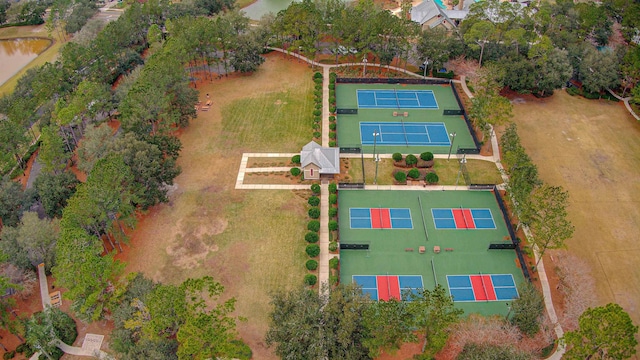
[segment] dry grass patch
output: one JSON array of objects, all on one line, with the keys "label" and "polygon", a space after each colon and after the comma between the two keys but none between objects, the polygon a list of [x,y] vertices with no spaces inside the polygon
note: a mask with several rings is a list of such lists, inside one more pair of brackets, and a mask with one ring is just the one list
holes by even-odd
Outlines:
[{"label": "dry grass patch", "polygon": [[599,304],[615,302],[624,307],[636,324],[640,322],[640,269],[637,265],[637,260],[640,256],[640,246],[637,240],[640,232],[640,137],[640,124],[629,115],[621,103],[615,103],[604,100],[589,100],[579,97],[571,97],[563,91],[557,91],[553,97],[541,100],[525,97],[514,105],[514,120],[518,125],[523,145],[538,167],[541,178],[549,184],[562,186],[569,191],[569,217],[576,228],[573,238],[567,241],[568,251],[577,255],[588,263],[596,282],[596,289]]},{"label": "dry grass patch", "polygon": [[[132,246],[125,255],[129,271],[140,271],[158,281],[177,283],[189,277],[211,275],[226,287],[225,294],[237,298],[237,314],[248,319],[239,326],[240,334],[253,350],[255,359],[275,359],[275,355],[262,343],[268,326],[269,292],[281,288],[289,288],[301,284],[305,273],[304,234],[306,230],[307,191],[234,190],[235,182],[243,152],[298,152],[308,140],[311,129],[312,72],[304,65],[270,54],[257,72],[246,76],[232,76],[199,86],[201,101],[208,92],[215,103],[209,111],[201,113],[181,135],[183,149],[178,162],[182,169],[181,175],[176,178],[169,203],[154,207],[142,220],[132,235]],[[278,99],[288,104],[275,104]]]},{"label": "dry grass patch", "polygon": [[275,167],[293,167],[295,164],[291,163],[291,158],[262,158],[250,157],[247,162],[247,168]]}]

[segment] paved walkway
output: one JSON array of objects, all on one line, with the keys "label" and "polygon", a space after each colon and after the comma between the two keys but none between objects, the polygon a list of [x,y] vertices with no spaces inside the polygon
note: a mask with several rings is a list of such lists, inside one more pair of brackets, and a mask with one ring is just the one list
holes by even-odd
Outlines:
[{"label": "paved walkway", "polygon": [[321,185],[321,193],[320,197],[321,201],[320,206],[321,213],[320,220],[320,228],[319,241],[320,251],[319,264],[318,283],[320,283],[319,290],[322,294],[323,289],[328,291],[329,286],[323,287],[324,284],[329,285],[329,276],[330,272],[329,265],[329,260],[331,256],[329,252],[329,233],[328,226],[329,218],[328,214],[329,208],[329,193],[328,186],[329,182],[325,180]]},{"label": "paved walkway", "polygon": [[[112,356],[103,351],[96,352],[81,348],[68,345],[62,342],[58,339],[54,339],[56,346],[66,353],[74,355],[92,357],[100,359],[104,359],[113,360]],[[43,310],[46,310],[51,307],[51,302],[49,294],[48,282],[46,277],[44,264],[38,264],[38,273],[41,297]],[[29,360],[36,360],[40,357],[40,352],[36,352]]]},{"label": "paved walkway", "polygon": [[623,98],[612,91],[611,89],[607,88],[607,90],[610,94],[618,99],[618,100],[623,101],[625,106],[629,112],[636,120],[640,120],[640,116],[635,113],[631,107],[629,102],[632,98],[633,97],[629,97]]}]

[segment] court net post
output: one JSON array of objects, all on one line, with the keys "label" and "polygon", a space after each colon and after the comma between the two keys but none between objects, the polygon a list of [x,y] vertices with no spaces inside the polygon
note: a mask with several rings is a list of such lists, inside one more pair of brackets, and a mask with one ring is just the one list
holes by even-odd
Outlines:
[{"label": "court net post", "polygon": [[434,258],[432,255],[431,262],[432,268],[434,279],[435,285],[438,286],[438,283],[436,273],[434,259]]},{"label": "court net post", "polygon": [[421,201],[421,199],[420,195],[418,195],[419,205],[421,214],[421,218],[423,225],[424,232],[426,241],[428,242],[428,233],[426,225],[426,222],[424,217],[424,213]]}]

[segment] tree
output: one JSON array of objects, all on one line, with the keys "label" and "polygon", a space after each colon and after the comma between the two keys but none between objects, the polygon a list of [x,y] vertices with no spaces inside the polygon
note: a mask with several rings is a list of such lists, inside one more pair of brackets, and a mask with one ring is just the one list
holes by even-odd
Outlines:
[{"label": "tree", "polygon": [[66,153],[64,147],[64,141],[57,131],[57,127],[51,126],[47,126],[42,129],[40,138],[41,142],[39,154],[39,159],[42,163],[44,172],[47,173],[59,174],[64,170],[70,157],[69,153]]},{"label": "tree", "polygon": [[457,322],[459,318],[463,313],[463,309],[454,308],[453,301],[446,291],[441,285],[437,285],[433,290],[424,289],[420,292],[410,294],[411,301],[409,305],[410,311],[414,318],[414,324],[419,331],[423,332],[426,343],[424,354],[428,356],[433,356],[444,347],[449,336],[448,328]]},{"label": "tree", "polygon": [[77,168],[89,174],[97,161],[107,155],[115,139],[113,135],[113,131],[109,126],[105,125],[96,126],[94,125],[89,125],[85,130],[83,140],[78,148],[77,153],[79,163]]},{"label": "tree", "polygon": [[77,331],[75,322],[71,317],[57,308],[48,307],[44,311],[35,313],[26,323],[26,343],[33,349],[41,352],[49,359],[59,358],[63,353],[57,348],[57,339],[68,345],[72,345],[77,336]]},{"label": "tree", "polygon": [[544,310],[544,300],[542,296],[532,284],[528,282],[523,282],[518,288],[519,298],[515,300],[511,303],[511,310],[513,314],[510,320],[515,325],[525,334],[530,337],[536,334],[539,330],[540,317],[541,317]]},{"label": "tree", "polygon": [[33,267],[41,263],[45,263],[45,268],[48,272],[55,265],[55,250],[57,239],[59,235],[59,220],[40,219],[37,213],[33,212],[25,212],[18,227],[17,242],[20,247],[26,254]]},{"label": "tree", "polygon": [[437,27],[427,29],[422,32],[419,38],[417,46],[418,55],[421,62],[426,61],[425,68],[428,75],[428,68],[433,69],[438,67],[445,63],[449,58],[452,46],[451,45],[451,41],[447,31],[443,28]]},{"label": "tree", "polygon": [[327,359],[342,359],[349,360],[366,359],[369,352],[364,343],[368,336],[366,329],[363,325],[363,316],[370,303],[365,301],[360,288],[354,284],[348,285],[341,285],[336,288],[326,292],[320,297],[323,304],[321,308],[322,318],[320,324],[322,328],[323,338]]},{"label": "tree", "polygon": [[36,179],[34,185],[38,199],[42,205],[47,215],[51,218],[56,217],[60,217],[68,199],[75,193],[75,189],[79,182],[73,173],[66,171],[56,175],[44,173],[39,175]]},{"label": "tree", "polygon": [[618,74],[619,62],[613,51],[599,51],[591,47],[587,47],[583,54],[579,69],[584,89],[589,92],[597,93],[604,89],[615,87],[619,83]]},{"label": "tree", "polygon": [[635,355],[637,342],[635,338],[639,328],[633,324],[631,318],[618,304],[610,303],[605,306],[587,309],[580,317],[578,330],[567,332],[561,340],[566,343],[568,350],[563,357],[569,360],[576,359],[625,359]]},{"label": "tree", "polygon": [[238,39],[236,47],[231,59],[231,64],[235,70],[243,73],[254,72],[265,60],[260,54],[262,47],[249,36],[243,36]]},{"label": "tree", "polygon": [[567,218],[567,212],[566,210],[569,194],[560,187],[551,186],[544,184],[534,189],[531,200],[531,206],[532,220],[530,224],[533,235],[531,242],[537,249],[539,256],[538,263],[547,249],[558,249],[565,246],[565,240],[571,238],[575,229],[571,223]]},{"label": "tree", "polygon": [[500,85],[496,80],[495,76],[496,71],[489,67],[479,71],[474,83],[476,91],[469,114],[474,123],[483,132],[483,139],[491,136],[491,125],[500,125],[508,123],[512,116],[512,106],[507,98],[500,96]]},{"label": "tree", "polygon": [[33,268],[29,259],[18,243],[19,231],[17,227],[4,226],[0,235],[0,254],[6,255],[6,261],[21,269],[28,269],[31,271]]},{"label": "tree", "polygon": [[28,208],[31,201],[30,195],[22,191],[20,183],[12,181],[7,177],[5,177],[0,180],[0,219],[4,226],[14,226],[18,223],[23,211]]},{"label": "tree", "polygon": [[471,48],[476,50],[480,48],[479,62],[479,66],[482,66],[482,61],[484,50],[486,45],[495,34],[495,26],[491,22],[487,21],[477,21],[464,35],[464,40]]},{"label": "tree", "polygon": [[[16,314],[13,309],[16,305],[15,297],[9,296],[0,296],[0,329],[5,329],[10,333],[17,334],[21,323],[17,317],[15,318],[11,316]],[[11,283],[10,279],[4,276],[0,276],[0,294],[6,294],[10,289],[19,290],[21,286]],[[6,255],[0,252],[0,261],[6,260]]]},{"label": "tree", "polygon": [[363,324],[366,330],[367,336],[362,342],[369,350],[368,355],[372,358],[377,358],[382,350],[392,353],[400,348],[403,343],[408,342],[415,342],[417,339],[413,332],[412,323],[412,315],[409,311],[409,303],[404,301],[398,301],[393,298],[388,301],[380,301],[371,303],[365,310],[363,318]]}]

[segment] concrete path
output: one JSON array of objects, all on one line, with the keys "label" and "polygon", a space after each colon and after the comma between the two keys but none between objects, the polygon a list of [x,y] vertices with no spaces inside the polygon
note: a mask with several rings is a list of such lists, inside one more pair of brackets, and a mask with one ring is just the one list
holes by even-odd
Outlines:
[{"label": "concrete path", "polygon": [[328,186],[329,182],[325,180],[321,183],[320,208],[321,212],[320,221],[319,246],[320,246],[319,269],[318,276],[319,290],[322,296],[323,289],[328,291],[329,286],[323,287],[324,284],[329,285],[329,261],[330,257],[329,248],[329,233],[328,226],[329,218],[328,214],[329,208],[329,193]]},{"label": "concrete path", "polygon": [[606,90],[613,96],[619,100],[624,102],[625,107],[626,107],[629,112],[636,120],[640,120],[640,116],[635,113],[631,107],[629,102],[632,98],[633,97],[629,97],[623,98],[612,91],[611,89],[607,88]]},{"label": "concrete path", "polygon": [[[74,355],[92,357],[100,359],[113,359],[113,357],[103,351],[95,352],[78,347],[74,347],[66,344],[57,339],[52,339],[56,344],[56,346],[66,353]],[[46,277],[44,264],[38,264],[38,273],[41,297],[44,311],[51,307],[51,301],[49,295],[49,291],[47,279]],[[40,353],[36,352],[30,359],[35,360],[39,358]]]}]

